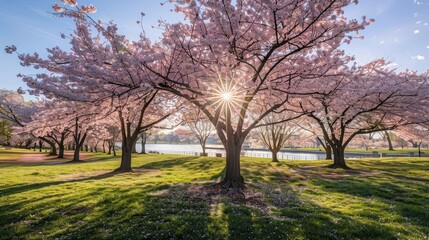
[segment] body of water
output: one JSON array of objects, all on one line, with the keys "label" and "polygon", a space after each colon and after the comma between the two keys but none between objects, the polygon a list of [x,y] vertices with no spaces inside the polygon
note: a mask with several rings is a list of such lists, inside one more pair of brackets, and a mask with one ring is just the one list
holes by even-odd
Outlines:
[{"label": "body of water", "polygon": [[[202,151],[202,147],[198,144],[146,144],[146,152],[154,152],[166,154],[178,154],[198,156]],[[325,159],[325,152],[317,153],[310,152],[312,153],[292,152],[282,151],[278,153],[278,159],[301,160],[320,160]],[[271,158],[272,156],[270,151],[261,149],[255,150],[243,149],[241,154],[244,156],[266,158]],[[207,145],[206,151],[209,156],[216,156],[216,154],[222,154],[222,156],[225,156],[225,151],[222,145]],[[137,143],[137,151],[140,152],[141,150],[141,144]]]}]

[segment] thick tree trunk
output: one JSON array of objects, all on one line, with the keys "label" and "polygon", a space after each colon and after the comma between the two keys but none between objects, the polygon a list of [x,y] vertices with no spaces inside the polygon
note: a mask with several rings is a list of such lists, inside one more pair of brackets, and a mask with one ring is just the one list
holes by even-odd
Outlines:
[{"label": "thick tree trunk", "polygon": [[331,165],[328,166],[331,168],[339,168],[348,169],[350,168],[346,165],[344,153],[344,147],[340,146],[336,146],[332,147],[332,148],[334,156],[334,163]]},{"label": "thick tree trunk", "polygon": [[39,140],[39,152],[42,152],[43,142],[42,140]]},{"label": "thick tree trunk", "polygon": [[65,149],[64,144],[60,144],[59,147],[58,158],[62,159],[63,157],[64,159],[64,151]]},{"label": "thick tree trunk", "polygon": [[226,150],[226,161],[225,176],[223,180],[221,181],[220,185],[225,188],[243,189],[245,186],[244,178],[241,176],[240,161],[241,143],[235,143],[230,140],[225,148]]},{"label": "thick tree trunk", "polygon": [[126,172],[131,172],[132,170],[131,166],[131,162],[133,143],[134,143],[131,138],[132,137],[126,137],[126,138],[122,140],[122,149],[121,164],[117,171]]},{"label": "thick tree trunk", "polygon": [[76,147],[74,151],[74,154],[72,162],[73,161],[80,161],[80,157],[79,159],[80,153],[80,149],[81,151],[80,147]]},{"label": "thick tree trunk", "polygon": [[278,156],[278,150],[271,150],[272,156],[272,162],[279,162],[278,158],[277,154]]},{"label": "thick tree trunk", "polygon": [[55,143],[51,142],[48,142],[48,143],[51,147],[51,153],[50,151],[49,155],[54,156],[55,156],[59,153],[57,153],[57,149]]}]

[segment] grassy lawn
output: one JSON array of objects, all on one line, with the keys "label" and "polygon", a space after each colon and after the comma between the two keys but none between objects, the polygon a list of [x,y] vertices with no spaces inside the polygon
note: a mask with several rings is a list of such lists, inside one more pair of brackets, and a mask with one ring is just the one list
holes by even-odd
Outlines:
[{"label": "grassy lawn", "polygon": [[9,158],[8,163],[0,162],[0,239],[428,239],[429,231],[429,158],[390,158],[348,161],[353,170],[336,170],[324,168],[328,161],[283,161],[277,164],[270,163],[268,159],[244,158],[242,162],[242,173],[248,184],[244,198],[223,193],[211,186],[222,174],[224,159],[219,158],[170,155],[135,155],[133,163],[135,172],[118,174],[111,173],[119,164],[119,159],[97,153],[83,163],[71,164],[64,160],[50,160],[40,163],[26,164],[14,161],[23,152],[8,151],[8,156],[0,149],[0,157]]},{"label": "grassy lawn", "polygon": [[8,161],[14,161],[19,158],[24,154],[33,153],[39,153],[37,152],[39,151],[35,152],[25,149],[18,149],[14,148],[10,149],[5,149],[4,147],[0,147],[0,163]]}]

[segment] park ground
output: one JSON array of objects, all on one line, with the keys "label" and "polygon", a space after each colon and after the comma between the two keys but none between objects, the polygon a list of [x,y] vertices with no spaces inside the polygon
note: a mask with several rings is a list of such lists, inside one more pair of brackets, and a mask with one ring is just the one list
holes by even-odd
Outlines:
[{"label": "park ground", "polygon": [[224,162],[224,158],[199,157],[172,155],[135,155],[133,161],[134,172],[117,174],[112,171],[119,166],[119,158],[99,153],[86,154],[82,163],[69,163],[70,159],[60,160],[27,150],[0,150],[0,239],[428,239],[429,231],[429,158],[393,158],[348,160],[351,170],[331,169],[325,167],[330,161],[284,161],[272,164],[268,159],[242,158],[242,174],[248,185],[243,195],[228,193],[212,185],[221,178]]}]

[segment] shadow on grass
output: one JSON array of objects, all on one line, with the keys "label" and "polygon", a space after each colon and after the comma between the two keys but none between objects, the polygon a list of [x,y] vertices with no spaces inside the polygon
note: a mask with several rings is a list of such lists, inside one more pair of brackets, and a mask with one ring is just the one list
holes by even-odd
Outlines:
[{"label": "shadow on grass", "polygon": [[[325,191],[321,194],[340,194],[356,196],[363,198],[376,198],[389,204],[378,206],[379,211],[388,212],[392,204],[395,211],[409,218],[411,213],[405,212],[411,204],[401,205],[398,196],[393,202],[389,200],[397,193],[404,195],[407,202],[408,189],[404,185],[412,182],[395,183],[386,175],[367,176],[367,171],[341,172],[334,170],[308,167],[290,168],[294,170],[284,177],[283,165],[271,168],[263,164],[252,167],[246,166],[242,174],[261,185],[259,191],[263,194],[271,212],[256,207],[248,202],[237,203],[221,196],[208,196],[200,192],[201,188],[196,188],[195,184],[178,182],[174,184],[157,183],[133,185],[134,180],[118,186],[98,186],[92,185],[88,188],[73,186],[69,193],[63,196],[54,195],[42,185],[31,184],[30,187],[21,191],[37,189],[47,192],[51,196],[34,199],[27,199],[16,204],[6,205],[0,208],[0,224],[4,233],[0,238],[79,239],[394,239],[399,237],[395,229],[388,223],[381,221],[379,212],[370,212],[365,216],[356,216],[344,213],[334,208],[323,207],[308,197],[304,198],[290,186],[293,179],[304,179]],[[144,164],[138,168],[157,169],[174,169],[178,171],[203,171],[209,168],[222,169],[222,162],[204,161],[198,157],[181,157]],[[46,182],[47,186],[59,185],[64,183],[112,177],[114,172],[77,180],[66,181]],[[411,219],[412,223],[426,229],[422,221],[428,219],[425,212]],[[287,188],[286,192],[277,193],[288,197],[286,201],[275,201],[276,188]],[[418,196],[428,188],[422,183],[409,194]],[[20,191],[18,186],[0,193],[12,194]],[[416,209],[421,211],[427,199],[421,199]],[[340,178],[329,178],[331,172],[344,177]],[[212,176],[220,176],[221,172]]]},{"label": "shadow on grass", "polygon": [[69,180],[59,181],[43,182],[30,184],[22,185],[6,188],[0,190],[0,196],[5,197],[13,194],[20,193],[27,191],[36,190],[42,188],[59,185],[69,183],[80,182],[90,180],[99,180],[112,177],[116,175],[121,173],[122,172],[118,172],[112,171],[114,172],[110,172],[95,176],[88,177],[86,178],[82,178]]},{"label": "shadow on grass", "polygon": [[[390,174],[385,174],[382,176],[377,176],[377,179],[372,177],[366,178],[351,178],[338,180],[322,179],[321,178],[312,180],[314,184],[321,187],[325,191],[335,194],[339,193],[358,197],[366,199],[373,199],[378,202],[377,206],[372,208],[371,213],[362,213],[377,221],[383,218],[385,214],[394,212],[401,217],[401,221],[405,224],[411,223],[428,231],[429,225],[429,212],[426,210],[429,205],[429,198],[426,196],[429,191],[429,186],[426,180],[417,179],[410,177],[398,176]],[[371,209],[370,204],[363,207]]]},{"label": "shadow on grass", "polygon": [[177,158],[166,160],[148,163],[144,164],[139,167],[137,167],[137,169],[141,168],[150,169],[165,169],[177,167],[183,167],[184,164],[189,162],[200,158],[201,157],[180,157],[178,158]]}]

